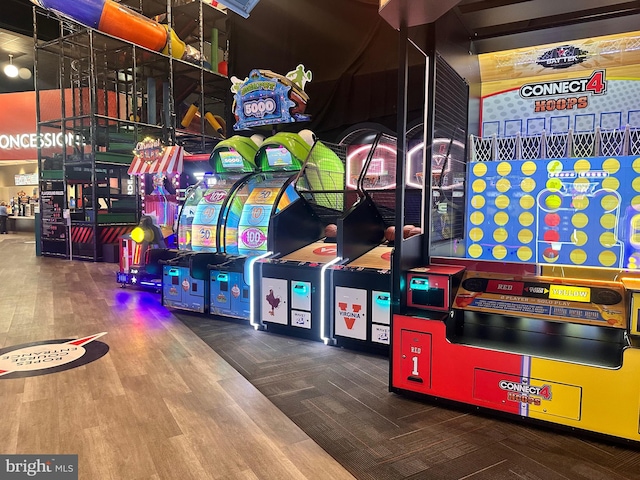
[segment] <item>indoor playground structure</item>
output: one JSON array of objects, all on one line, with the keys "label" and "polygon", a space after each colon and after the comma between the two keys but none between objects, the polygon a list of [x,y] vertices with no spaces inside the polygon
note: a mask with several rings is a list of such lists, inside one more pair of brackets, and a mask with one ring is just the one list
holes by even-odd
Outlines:
[{"label": "indoor playground structure", "polygon": [[50,10],[81,24],[156,52],[160,52],[167,55],[193,63],[205,62],[204,57],[193,47],[187,44],[178,37],[174,30],[167,25],[146,17],[113,0],[83,0],[72,2],[61,0],[31,0],[36,4],[46,9]]}]

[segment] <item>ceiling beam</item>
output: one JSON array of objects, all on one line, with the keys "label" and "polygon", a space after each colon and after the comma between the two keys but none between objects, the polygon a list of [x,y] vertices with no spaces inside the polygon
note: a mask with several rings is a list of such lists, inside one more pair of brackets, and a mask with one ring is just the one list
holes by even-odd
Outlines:
[{"label": "ceiling beam", "polygon": [[564,14],[536,18],[515,22],[500,24],[479,28],[472,32],[472,39],[485,39],[552,28],[556,28],[576,24],[622,17],[627,16],[640,14],[640,1],[633,1],[621,4],[576,11]]}]

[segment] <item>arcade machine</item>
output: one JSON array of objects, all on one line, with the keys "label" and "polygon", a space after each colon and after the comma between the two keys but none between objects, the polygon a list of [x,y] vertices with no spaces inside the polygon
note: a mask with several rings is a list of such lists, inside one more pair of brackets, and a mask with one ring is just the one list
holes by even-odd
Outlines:
[{"label": "arcade machine", "polygon": [[[251,280],[253,268],[256,260],[271,253],[276,220],[279,216],[291,211],[299,213],[301,203],[292,185],[316,138],[309,130],[302,130],[299,134],[280,132],[267,139],[258,151],[255,160],[261,172],[254,175],[232,203],[231,215],[225,220],[225,234],[218,237],[222,241],[216,263],[210,266],[209,279],[211,292],[209,309],[212,314],[241,318],[250,318],[250,290],[255,286]],[[306,121],[310,118],[305,112],[308,97],[304,91],[305,84],[311,80],[312,74],[301,65],[284,76],[268,70],[252,70],[244,81],[232,76],[234,99],[233,110],[237,121],[233,126],[236,131]],[[290,235],[298,226],[289,225],[291,231],[277,231],[281,238]]]},{"label": "arcade machine", "polygon": [[217,237],[220,241],[219,255],[216,264],[210,265],[209,277],[210,287],[209,312],[212,314],[244,319],[250,319],[250,280],[252,264],[261,256],[267,253],[269,230],[273,217],[287,208],[299,198],[292,184],[311,148],[310,144],[304,139],[305,133],[300,134],[280,132],[264,141],[257,153],[255,159],[259,172],[250,177],[229,201],[229,213],[224,224],[224,234]]},{"label": "arcade machine", "polygon": [[[640,209],[640,158],[624,153],[633,149],[627,135],[617,134],[619,148],[607,150],[597,130],[574,135],[570,128],[547,135],[533,128],[537,125],[576,125],[619,118],[632,118],[635,111],[623,98],[639,88],[640,82],[627,80],[640,59],[623,48],[612,52],[595,48],[615,41],[625,45],[623,36],[572,41],[570,56],[566,44],[545,45],[491,54],[489,76],[509,66],[508,78],[483,87],[482,132],[494,138],[496,147],[486,159],[470,158],[466,191],[467,221],[462,258],[430,257],[428,231],[422,246],[426,265],[394,270],[394,301],[398,301],[392,319],[390,390],[455,401],[512,415],[514,419],[528,419],[639,442],[640,400],[640,283],[638,279],[635,216]],[[583,90],[580,110],[567,109],[577,94],[553,90],[553,85],[574,83]],[[505,113],[499,106],[522,94],[522,111]],[[526,93],[550,85],[553,99],[529,98]],[[510,138],[493,133],[524,125],[530,128]],[[585,138],[593,140],[588,149],[576,149]],[[404,258],[403,246],[393,259],[401,265]],[[538,144],[537,152],[522,147]],[[408,241],[408,254],[417,245]],[[563,149],[555,148],[561,140]]]},{"label": "arcade machine", "polygon": [[162,304],[168,307],[205,313],[208,305],[208,283],[206,279],[207,264],[215,262],[215,255],[219,247],[219,237],[228,214],[229,201],[255,171],[254,156],[263,138],[255,135],[250,138],[237,135],[222,141],[217,144],[210,158],[212,173],[205,174],[202,180],[187,190],[184,203],[179,214],[177,225],[178,237],[178,250],[168,259],[161,259],[162,269]]},{"label": "arcade machine", "polygon": [[[368,350],[386,354],[390,340],[391,258],[395,233],[396,197],[396,138],[378,132],[369,143],[365,141],[372,133],[365,132],[358,137],[345,139],[350,145],[347,158],[347,172],[361,171],[359,176],[349,175],[349,182],[360,191],[363,199],[338,222],[338,255],[347,261],[343,264],[331,266],[330,271],[332,298],[327,298],[329,305],[326,322],[331,325],[332,340],[336,345]],[[408,237],[420,232],[423,187],[421,183],[413,184],[407,182],[405,188],[407,193],[405,215],[407,225],[403,236]],[[422,165],[422,156],[414,155],[408,162]],[[407,168],[417,170],[416,164]]]},{"label": "arcade machine", "polygon": [[255,280],[251,287],[252,303],[252,324],[266,327],[269,331],[318,340],[325,336],[322,321],[324,314],[324,272],[330,265],[339,261],[336,247],[337,221],[344,215],[346,200],[345,175],[346,147],[316,141],[294,185],[301,200],[274,216],[269,228],[269,238],[268,249],[271,255],[256,262],[253,269]]},{"label": "arcade machine", "polygon": [[120,237],[120,267],[116,277],[121,286],[132,285],[157,289],[161,288],[161,273],[159,268],[154,268],[153,262],[149,263],[150,256],[166,257],[166,252],[170,249],[175,249],[174,225],[178,214],[179,203],[176,194],[182,182],[187,182],[187,177],[184,173],[185,156],[182,147],[176,146],[165,147],[154,141],[148,139],[139,143],[134,152],[136,155],[128,171],[131,179],[130,188],[134,188],[134,178],[138,176],[142,215],[140,223],[131,233]]}]

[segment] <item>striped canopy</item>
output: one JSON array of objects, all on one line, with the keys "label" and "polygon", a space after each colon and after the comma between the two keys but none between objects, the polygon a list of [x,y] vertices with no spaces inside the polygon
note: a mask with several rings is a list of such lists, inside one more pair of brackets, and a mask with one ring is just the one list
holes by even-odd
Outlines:
[{"label": "striped canopy", "polygon": [[144,158],[136,156],[133,161],[128,171],[128,175],[135,175],[161,173],[181,173],[183,169],[184,153],[183,147],[179,146],[169,146],[164,149],[163,153],[153,158]]}]

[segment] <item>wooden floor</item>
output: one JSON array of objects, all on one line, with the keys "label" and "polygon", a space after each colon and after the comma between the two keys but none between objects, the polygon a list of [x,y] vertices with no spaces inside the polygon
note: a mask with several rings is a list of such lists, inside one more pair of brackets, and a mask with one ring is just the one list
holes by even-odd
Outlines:
[{"label": "wooden floor", "polygon": [[82,367],[54,374],[20,379],[0,379],[0,453],[78,453],[81,479],[329,479],[356,478],[362,480],[603,480],[640,479],[640,448],[503,419],[460,407],[414,400],[388,392],[388,359],[254,330],[245,322],[222,320],[208,316],[168,311],[160,305],[159,295],[116,286],[114,277],[117,265],[68,261],[34,256],[33,239],[16,234],[0,236],[0,348],[42,340],[75,338],[107,331],[102,339],[111,348],[105,356]]},{"label": "wooden floor", "polygon": [[109,353],[93,362],[71,370],[45,375],[13,379],[0,377],[0,454],[79,454],[79,479],[109,480],[156,479],[178,480],[197,479],[353,479],[352,475],[314,442],[249,382],[172,314],[160,305],[158,295],[130,289],[120,289],[115,282],[115,265],[36,257],[33,235],[0,235],[0,349],[15,345],[46,340],[78,338],[101,332],[108,332],[100,340],[109,345]]}]

